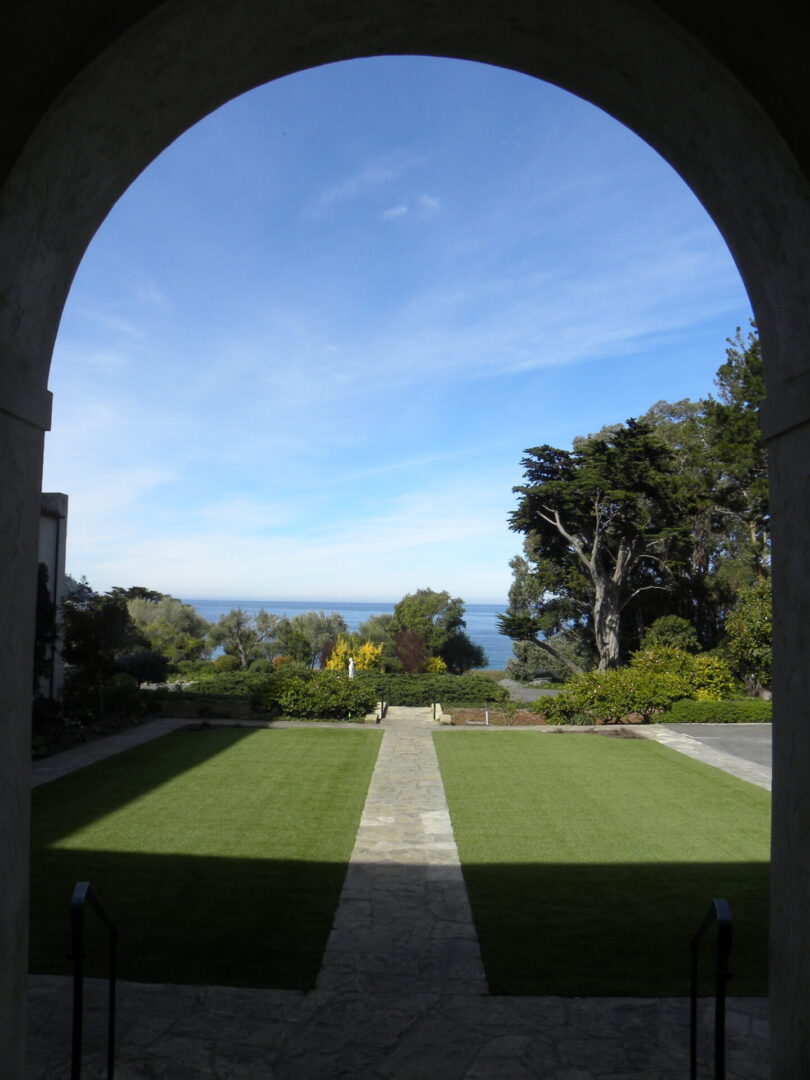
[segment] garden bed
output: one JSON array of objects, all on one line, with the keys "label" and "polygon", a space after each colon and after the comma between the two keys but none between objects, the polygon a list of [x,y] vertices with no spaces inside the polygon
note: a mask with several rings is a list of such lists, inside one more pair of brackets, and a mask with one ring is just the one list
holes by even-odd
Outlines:
[{"label": "garden bed", "polygon": [[545,726],[545,718],[537,713],[524,709],[514,711],[500,711],[494,708],[487,710],[480,708],[458,708],[447,705],[446,712],[452,719],[452,726],[480,726],[485,724],[488,714],[489,726]]}]

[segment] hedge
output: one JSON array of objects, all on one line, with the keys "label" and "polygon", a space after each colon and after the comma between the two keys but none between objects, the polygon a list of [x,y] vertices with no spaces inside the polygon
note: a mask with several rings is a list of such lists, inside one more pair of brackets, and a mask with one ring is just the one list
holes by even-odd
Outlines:
[{"label": "hedge", "polygon": [[666,713],[657,718],[657,722],[672,723],[763,723],[770,722],[772,718],[772,702],[759,699],[726,700],[717,702],[696,700],[686,698],[674,702]]},{"label": "hedge", "polygon": [[480,674],[458,675],[436,673],[430,674],[408,675],[358,671],[355,676],[356,680],[368,683],[375,688],[383,688],[389,705],[398,706],[427,706],[437,701],[445,705],[457,705],[485,706],[509,701],[508,691],[488,677]]},{"label": "hedge", "polygon": [[348,678],[348,674],[326,670],[317,672],[313,677],[294,676],[286,679],[275,679],[265,690],[264,698],[259,698],[258,705],[267,709],[279,707],[283,715],[293,718],[335,720],[362,720],[366,715],[374,710],[377,702],[377,692],[372,682]]},{"label": "hedge", "polygon": [[529,708],[544,715],[547,724],[571,724],[618,723],[629,713],[639,713],[646,722],[688,691],[683,678],[674,672],[643,667],[624,667],[601,672],[588,672],[573,678],[553,700],[539,698]]},{"label": "hedge", "polygon": [[[384,690],[389,705],[414,706],[425,706],[437,701],[449,705],[486,706],[510,701],[508,691],[486,676],[477,674],[459,676],[439,673],[414,675],[390,674],[373,671],[359,670],[352,681],[366,690],[373,691],[374,703],[379,698],[378,690]],[[184,689],[192,693],[227,695],[249,695],[255,708],[270,711],[279,705],[286,714],[292,715],[282,700],[283,691],[291,683],[317,682],[327,675],[342,674],[328,671],[286,672],[283,668],[273,674],[255,671],[236,671],[194,675]]]},{"label": "hedge", "polygon": [[273,680],[274,676],[261,672],[240,670],[227,672],[216,672],[193,675],[188,683],[183,684],[182,690],[194,693],[222,695],[235,695],[244,696],[261,689]]}]

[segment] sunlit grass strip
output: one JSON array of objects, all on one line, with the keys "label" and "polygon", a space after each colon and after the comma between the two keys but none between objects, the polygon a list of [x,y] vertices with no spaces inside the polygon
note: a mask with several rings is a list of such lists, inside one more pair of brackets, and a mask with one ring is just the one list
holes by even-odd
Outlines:
[{"label": "sunlit grass strip", "polygon": [[578,734],[560,735],[514,732],[487,735],[443,732],[434,737],[491,991],[498,994],[661,996],[688,994],[689,939],[714,895],[729,899],[734,919],[733,979],[729,993],[766,994],[770,794],[652,742]]},{"label": "sunlit grass strip", "polygon": [[47,785],[34,791],[31,960],[33,972],[67,972],[67,908],[74,881],[89,879],[118,925],[121,943],[120,976],[138,981],[309,989],[314,985],[340,893],[381,738],[376,730],[179,731]]}]

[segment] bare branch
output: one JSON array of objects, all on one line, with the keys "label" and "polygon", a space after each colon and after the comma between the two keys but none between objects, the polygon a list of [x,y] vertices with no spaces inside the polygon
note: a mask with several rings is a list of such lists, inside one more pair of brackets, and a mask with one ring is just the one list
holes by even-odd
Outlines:
[{"label": "bare branch", "polygon": [[568,533],[561,521],[559,513],[556,509],[544,505],[544,509],[554,517],[549,517],[542,513],[538,513],[541,519],[554,526],[560,534],[573,548],[581,562],[591,571],[591,563],[584,551],[584,546],[581,540],[573,535]]},{"label": "bare branch", "polygon": [[653,590],[667,591],[667,586],[661,585],[649,585],[640,587],[635,590],[620,604],[619,609],[620,613],[635,596],[644,591]]},{"label": "bare branch", "polygon": [[583,669],[562,654],[553,646],[543,639],[535,637],[531,639],[535,645],[549,653],[552,657],[565,666],[574,674],[583,674]]}]

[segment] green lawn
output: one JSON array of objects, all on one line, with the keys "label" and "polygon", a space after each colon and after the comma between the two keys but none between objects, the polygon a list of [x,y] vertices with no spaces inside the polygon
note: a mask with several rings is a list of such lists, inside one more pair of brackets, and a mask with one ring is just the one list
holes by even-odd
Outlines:
[{"label": "green lawn", "polygon": [[[729,899],[734,923],[731,994],[766,994],[768,869],[770,797],[767,792],[646,740],[609,738],[585,734],[556,735],[503,732],[490,736],[440,732],[434,738],[491,991],[498,994],[661,996],[688,994],[689,941],[713,896]],[[713,940],[703,944],[709,972]]]},{"label": "green lawn", "polygon": [[178,732],[133,749],[33,791],[31,971],[57,974],[68,971],[68,901],[76,880],[90,880],[120,929],[120,977],[141,981],[312,989],[332,922],[381,738],[376,730],[218,730]]}]

